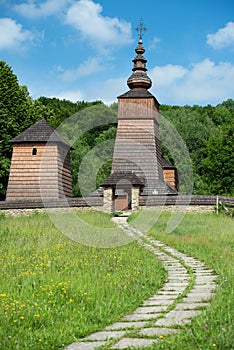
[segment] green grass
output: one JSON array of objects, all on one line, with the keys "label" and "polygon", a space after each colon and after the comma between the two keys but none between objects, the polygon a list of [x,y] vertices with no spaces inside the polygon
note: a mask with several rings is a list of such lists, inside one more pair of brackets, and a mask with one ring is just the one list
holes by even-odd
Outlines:
[{"label": "green grass", "polygon": [[[5,217],[1,214],[0,223],[0,308],[1,312],[0,345],[1,350],[32,349],[37,350],[61,349],[66,345],[97,330],[102,329],[108,324],[117,320],[125,314],[135,309],[143,300],[151,295],[164,283],[165,273],[161,265],[152,254],[133,242],[124,246],[106,249],[91,247],[79,244],[71,240],[57,229],[46,214],[40,214],[36,212],[30,216],[22,215],[18,217]],[[123,243],[123,238],[110,220],[110,216],[90,211],[80,211],[75,214],[81,219],[79,222],[84,230],[83,234],[92,237],[91,230],[94,225],[100,227],[106,241],[108,242],[108,228],[112,229],[112,237],[110,241],[115,244],[118,239]],[[65,220],[67,226],[66,214],[60,214],[59,224]],[[100,244],[100,232],[97,240]]]},{"label": "green grass", "polygon": [[[187,325],[178,335],[166,337],[160,340],[160,343],[146,349],[203,350],[213,349],[228,350],[234,349],[234,256],[233,252],[234,244],[234,219],[228,216],[209,213],[195,214],[187,214],[181,224],[171,234],[165,233],[166,227],[170,214],[164,212],[149,231],[148,234],[153,237],[164,242],[169,245],[174,247],[180,251],[197,258],[204,262],[207,266],[213,269],[219,276],[217,280],[218,284],[216,296],[213,298],[210,306],[204,310],[203,314],[195,319],[191,325]],[[143,229],[146,221],[153,224],[154,218],[158,216],[157,212],[147,212],[144,220],[144,214],[141,218],[141,229]],[[134,225],[135,220],[138,214],[133,214],[130,218],[130,222]]]}]

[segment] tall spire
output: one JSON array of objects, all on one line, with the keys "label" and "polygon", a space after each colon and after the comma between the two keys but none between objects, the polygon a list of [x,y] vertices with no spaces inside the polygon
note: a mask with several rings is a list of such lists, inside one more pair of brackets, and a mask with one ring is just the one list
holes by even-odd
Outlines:
[{"label": "tall spire", "polygon": [[132,70],[133,71],[132,75],[128,79],[127,83],[130,89],[149,89],[152,85],[151,79],[148,76],[146,72],[147,70],[146,65],[147,61],[143,55],[145,51],[142,40],[143,34],[146,30],[143,23],[142,18],[141,18],[139,26],[136,29],[139,34],[138,46],[136,47],[135,51],[137,55],[132,61],[134,64],[134,66]]}]

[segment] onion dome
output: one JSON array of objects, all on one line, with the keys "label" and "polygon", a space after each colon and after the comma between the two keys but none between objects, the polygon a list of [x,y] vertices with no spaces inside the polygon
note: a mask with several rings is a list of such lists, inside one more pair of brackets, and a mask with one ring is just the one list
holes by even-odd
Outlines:
[{"label": "onion dome", "polygon": [[144,47],[143,46],[142,38],[141,34],[138,43],[138,45],[135,50],[137,54],[137,56],[131,61],[135,64],[132,70],[133,71],[132,75],[128,78],[127,83],[128,87],[131,89],[148,89],[152,86],[152,82],[150,78],[148,76],[146,72],[147,72],[146,63],[147,61],[143,55],[145,51]]}]

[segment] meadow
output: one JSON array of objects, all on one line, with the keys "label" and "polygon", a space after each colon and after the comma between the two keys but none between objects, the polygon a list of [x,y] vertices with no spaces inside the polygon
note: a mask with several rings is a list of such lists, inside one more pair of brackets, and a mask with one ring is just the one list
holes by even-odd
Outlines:
[{"label": "meadow", "polygon": [[[156,260],[154,256],[134,242],[119,247],[107,248],[97,248],[79,244],[61,233],[54,225],[46,214],[41,214],[36,211],[30,215],[21,215],[16,217],[0,215],[0,308],[1,312],[0,345],[1,350],[31,349],[38,350],[60,349],[78,339],[100,329],[117,320],[125,314],[135,309],[144,299],[148,297],[164,284],[166,274],[160,263]],[[103,236],[106,227],[116,229],[116,239],[121,238],[109,215],[91,211],[81,211],[76,214],[92,227],[98,225],[98,229],[103,228]]]},{"label": "meadow", "polygon": [[[105,248],[96,248],[80,244],[68,238],[57,229],[46,214],[40,214],[35,211],[31,216],[21,215],[17,217],[0,216],[0,308],[1,312],[0,349],[6,350],[21,349],[62,349],[68,344],[105,327],[112,322],[119,320],[123,315],[133,310],[144,300],[164,284],[166,273],[154,256],[134,242],[119,247]],[[159,215],[155,212],[147,211],[146,217],[142,216],[139,227],[143,232],[146,222],[152,220],[152,227],[147,234],[185,253],[201,260],[218,274],[216,295],[203,313],[183,328],[179,334],[161,338],[159,343],[145,349],[202,350],[214,349],[227,350],[234,349],[233,323],[234,315],[234,271],[233,258],[234,236],[234,218],[213,213],[187,214],[179,226],[170,234],[164,232],[171,213],[162,212],[157,222],[153,224],[154,219]],[[103,229],[109,228],[115,229],[109,215],[92,211],[81,211],[76,213],[85,222]],[[137,213],[128,219],[135,226]],[[122,238],[116,229],[116,239]]]},{"label": "meadow", "polygon": [[[211,349],[230,350],[234,349],[234,242],[234,219],[223,214],[217,215],[214,213],[187,213],[180,225],[171,233],[165,233],[166,226],[170,216],[170,213],[163,212],[157,221],[148,232],[149,235],[170,245],[182,252],[197,258],[202,261],[218,275],[216,294],[209,305],[199,317],[195,318],[191,324],[184,327],[178,335],[169,336],[162,339],[159,344],[146,348],[149,350],[157,349],[192,350],[206,350]],[[145,219],[137,227],[144,231],[145,222],[149,221],[158,216],[157,212],[146,212]],[[138,214],[133,214],[129,220],[134,226],[134,221]]]}]

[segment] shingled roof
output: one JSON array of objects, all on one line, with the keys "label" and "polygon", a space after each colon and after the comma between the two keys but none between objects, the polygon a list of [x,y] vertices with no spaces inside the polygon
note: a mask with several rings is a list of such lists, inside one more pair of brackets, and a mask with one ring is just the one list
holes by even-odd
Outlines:
[{"label": "shingled roof", "polygon": [[42,118],[34,124],[28,128],[20,134],[11,140],[9,141],[12,143],[18,143],[39,142],[53,142],[60,143],[67,146],[67,147],[71,148],[71,146],[59,135],[57,131],[52,128],[44,118]]},{"label": "shingled roof", "polygon": [[175,169],[177,168],[165,159],[162,157],[161,158],[161,164],[163,169]]},{"label": "shingled roof", "polygon": [[123,94],[117,97],[120,98],[152,98],[152,97],[157,101],[158,105],[160,105],[156,98],[147,90],[145,89],[133,89],[135,90],[130,90]]},{"label": "shingled roof", "polygon": [[129,185],[130,182],[133,186],[138,186],[142,187],[144,186],[144,182],[132,172],[119,171],[115,171],[101,184],[101,188],[102,187],[116,186],[119,182],[123,185]]}]

